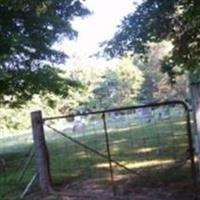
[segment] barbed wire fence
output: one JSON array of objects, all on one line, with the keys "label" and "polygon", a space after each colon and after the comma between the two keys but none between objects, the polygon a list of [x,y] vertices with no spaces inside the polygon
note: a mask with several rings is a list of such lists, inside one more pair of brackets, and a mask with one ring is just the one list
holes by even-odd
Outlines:
[{"label": "barbed wire fence", "polygon": [[24,196],[21,196],[22,192],[26,189],[27,185],[27,184],[31,179],[34,173],[36,172],[34,166],[35,166],[33,158],[34,158],[34,153],[33,144],[31,144],[23,148],[23,153],[20,153],[20,150],[15,153],[14,155],[10,154],[8,154],[10,156],[6,157],[4,153],[4,158],[1,158],[2,163],[1,168],[2,169],[0,175],[0,199],[9,199],[9,197],[12,192],[12,198],[14,198],[18,199]]}]

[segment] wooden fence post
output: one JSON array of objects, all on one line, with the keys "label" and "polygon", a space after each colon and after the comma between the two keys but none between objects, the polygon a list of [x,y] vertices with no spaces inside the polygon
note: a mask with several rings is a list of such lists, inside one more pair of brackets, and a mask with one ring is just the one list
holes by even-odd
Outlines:
[{"label": "wooden fence post", "polygon": [[198,83],[191,83],[190,86],[191,95],[192,101],[192,105],[194,117],[194,121],[195,137],[196,137],[195,139],[196,143],[195,148],[196,152],[198,155],[198,166],[199,172],[198,174],[200,178],[200,82],[196,82]]},{"label": "wooden fence post", "polygon": [[53,191],[51,183],[50,169],[49,160],[48,150],[46,145],[44,133],[43,124],[42,114],[41,111],[36,111],[31,113],[32,130],[33,134],[34,144],[35,149],[36,167],[37,172],[39,181],[39,185],[41,190],[45,195],[48,194],[52,193]]}]

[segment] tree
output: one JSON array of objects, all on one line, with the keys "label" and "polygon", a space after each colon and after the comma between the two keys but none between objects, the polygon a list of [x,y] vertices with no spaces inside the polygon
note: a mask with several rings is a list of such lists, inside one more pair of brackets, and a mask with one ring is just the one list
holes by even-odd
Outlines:
[{"label": "tree", "polygon": [[142,61],[139,56],[135,55],[134,58],[134,62],[143,73],[144,75],[144,80],[141,91],[139,97],[140,101],[144,102],[142,103],[148,102],[152,102],[168,100],[173,100],[177,99],[182,100],[189,98],[188,87],[188,76],[187,74],[179,75],[176,79],[176,84],[172,84],[168,75],[167,74],[163,74],[161,70],[161,61],[168,53],[171,49],[171,47],[170,43],[166,42],[161,42],[163,43],[156,43],[149,45],[150,47],[147,53],[147,61],[145,62]]},{"label": "tree", "polygon": [[66,95],[67,93],[68,85],[74,85],[74,83],[67,79],[62,78],[59,74],[60,70],[53,68],[53,64],[63,63],[67,55],[62,52],[53,49],[52,45],[57,41],[63,37],[67,37],[72,40],[78,33],[72,28],[70,21],[75,17],[84,16],[88,14],[89,12],[79,0],[37,0],[31,1],[19,0],[0,0],[0,83],[0,103],[9,103],[14,106],[21,104],[30,99],[33,94],[47,91],[59,94]]},{"label": "tree", "polygon": [[75,59],[70,59],[70,64],[72,68],[68,67],[67,72],[67,76],[73,78],[71,79],[77,82],[80,82],[82,87],[79,87],[79,89],[73,88],[70,89],[68,97],[65,101],[63,101],[61,109],[63,113],[78,112],[83,111],[87,111],[93,109],[93,107],[91,103],[92,99],[94,99],[94,95],[93,91],[97,86],[98,82],[101,80],[104,73],[105,69],[104,63],[100,61],[93,58],[87,58],[75,57]]},{"label": "tree", "polygon": [[61,112],[66,114],[72,112],[77,112],[93,110],[99,110],[116,107],[123,106],[133,105],[136,101],[143,82],[143,75],[141,71],[133,63],[131,57],[125,57],[127,58],[120,59],[113,62],[103,62],[100,60],[95,61],[90,59],[83,60],[79,60],[80,63],[75,62],[72,69],[68,68],[68,76],[71,77],[75,81],[81,82],[82,87],[78,90],[74,89],[70,89],[69,94],[67,99],[63,100],[60,104],[60,108]]},{"label": "tree", "polygon": [[[17,107],[11,108],[9,105],[0,107],[0,114],[1,112],[0,119],[0,128],[2,133],[14,133],[17,131],[26,131],[30,129],[31,125],[30,120],[26,120],[30,118],[30,113],[36,110],[40,110],[47,116],[59,115],[61,114],[59,111],[60,102],[65,100],[59,96],[52,93],[53,94],[37,95],[33,95],[32,99],[28,101],[19,107]],[[70,94],[70,90],[69,88],[69,92]]]},{"label": "tree", "polygon": [[106,109],[116,107],[130,106],[137,102],[137,100],[143,81],[143,76],[142,72],[138,69],[138,67],[134,65],[131,57],[125,57],[118,61],[118,62],[115,66],[108,68],[104,73],[102,77],[96,84],[96,86],[93,91],[93,96],[94,96],[90,103],[92,106],[93,104],[93,109]]},{"label": "tree", "polygon": [[192,81],[199,78],[200,56],[199,58],[200,50],[200,5],[198,0],[144,0],[134,13],[129,14],[123,21],[118,31],[113,39],[107,43],[106,51],[112,56],[119,55],[123,55],[124,53],[129,51],[142,54],[146,52],[148,44],[151,42],[160,42],[164,40],[172,41],[173,47],[171,52],[163,61],[163,70],[168,73],[173,81],[176,75],[181,74],[186,70],[189,70],[192,74]]}]

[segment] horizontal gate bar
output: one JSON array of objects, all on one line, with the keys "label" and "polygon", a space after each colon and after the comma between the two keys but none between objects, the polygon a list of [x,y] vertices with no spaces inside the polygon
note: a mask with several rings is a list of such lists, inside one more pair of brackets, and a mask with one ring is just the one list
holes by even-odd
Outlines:
[{"label": "horizontal gate bar", "polygon": [[104,110],[95,111],[82,113],[76,114],[67,115],[51,117],[43,118],[43,123],[44,121],[60,119],[65,118],[72,118],[76,116],[82,116],[93,115],[105,113],[115,112],[120,111],[124,111],[134,109],[144,108],[153,107],[157,107],[171,105],[178,104],[183,106],[186,111],[189,111],[188,104],[183,101],[177,100],[173,100],[175,101],[168,101],[157,103],[153,103],[141,105],[125,107],[116,108]]}]

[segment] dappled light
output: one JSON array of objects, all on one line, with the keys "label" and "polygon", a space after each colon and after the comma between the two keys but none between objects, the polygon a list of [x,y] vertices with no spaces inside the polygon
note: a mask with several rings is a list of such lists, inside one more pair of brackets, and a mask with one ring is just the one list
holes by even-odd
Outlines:
[{"label": "dappled light", "polygon": [[167,166],[167,165],[175,163],[175,160],[152,160],[150,161],[146,161],[134,163],[121,162],[121,164],[123,164],[127,166],[128,168],[133,169],[139,169],[149,167],[154,167],[158,166],[162,164],[162,165]]},{"label": "dappled light", "polygon": [[150,148],[146,147],[148,148],[142,148],[134,151],[137,153],[149,153],[156,150],[156,148]]},{"label": "dappled light", "polygon": [[[139,169],[151,167],[155,167],[160,165],[161,164],[165,166],[169,165],[170,164],[174,164],[175,162],[175,160],[153,160],[149,161],[146,161],[133,163],[122,161],[121,160],[120,164],[124,165],[129,168],[132,169]],[[100,163],[94,166],[97,168],[109,168],[109,164],[107,163]]]},{"label": "dappled light", "polygon": [[14,200],[18,199],[31,200],[85,200],[197,200],[200,196],[198,184],[198,180],[200,161],[200,144],[199,139],[200,127],[200,5],[197,0],[170,1],[149,0],[46,0],[14,1],[1,1],[0,8],[0,192],[0,200]]},{"label": "dappled light", "polygon": [[[113,168],[116,173],[115,176],[126,173],[126,169],[132,170],[133,174],[143,170],[148,174],[148,170],[155,173],[164,173],[165,170],[175,169],[179,164],[184,165],[187,163],[187,134],[186,123],[184,120],[184,113],[179,106],[174,106],[172,107],[168,107],[170,114],[163,119],[159,117],[160,108],[153,110],[151,116],[145,114],[145,118],[135,110],[124,111],[121,113],[106,114],[106,123],[108,134],[108,139]],[[88,177],[92,178],[105,177],[105,178],[109,176],[110,166],[108,160],[107,143],[105,139],[105,127],[102,122],[102,118],[97,114],[92,117],[86,115],[83,119],[87,122],[82,130],[73,133],[69,127],[60,132],[53,128],[53,133],[50,138],[48,131],[46,134],[51,160],[51,168],[53,173],[59,175],[59,171],[66,171],[65,177],[70,176],[70,172],[77,171],[78,176]],[[50,142],[54,137],[58,137],[57,144]],[[59,152],[63,152],[60,156],[61,160],[59,162],[58,155],[54,152]],[[61,135],[59,137],[59,133],[65,134],[66,138]],[[69,140],[68,137],[72,138],[72,141]],[[100,154],[95,154],[95,151]],[[75,138],[75,144],[73,141]]]}]

